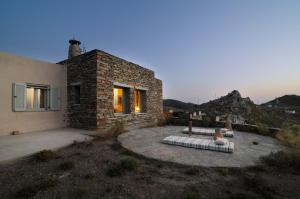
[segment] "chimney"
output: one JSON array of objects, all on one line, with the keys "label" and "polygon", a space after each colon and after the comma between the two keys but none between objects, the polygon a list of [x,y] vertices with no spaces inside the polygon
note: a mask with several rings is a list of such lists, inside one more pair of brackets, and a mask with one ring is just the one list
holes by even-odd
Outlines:
[{"label": "chimney", "polygon": [[80,46],[81,42],[77,40],[73,39],[69,40],[69,50],[68,57],[69,59],[73,57],[77,56],[81,54],[81,50],[79,44]]}]

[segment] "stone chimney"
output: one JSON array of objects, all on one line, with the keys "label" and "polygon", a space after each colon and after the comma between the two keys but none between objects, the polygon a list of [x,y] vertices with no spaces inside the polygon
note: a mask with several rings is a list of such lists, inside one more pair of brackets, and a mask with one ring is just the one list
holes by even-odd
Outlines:
[{"label": "stone chimney", "polygon": [[80,46],[81,42],[77,40],[73,39],[69,40],[69,50],[68,57],[69,59],[73,57],[77,56],[81,54],[81,50],[79,44]]}]

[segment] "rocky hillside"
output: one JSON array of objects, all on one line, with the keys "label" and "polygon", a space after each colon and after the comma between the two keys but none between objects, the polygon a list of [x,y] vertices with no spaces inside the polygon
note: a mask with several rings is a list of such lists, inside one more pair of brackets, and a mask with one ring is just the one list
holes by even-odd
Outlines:
[{"label": "rocky hillside", "polygon": [[240,93],[236,89],[225,96],[219,98],[200,105],[200,109],[210,116],[212,118],[219,116],[220,120],[226,120],[229,115],[231,120],[235,123],[246,123],[253,124],[262,123],[273,126],[277,123],[272,121],[275,120],[278,122],[276,118],[270,118],[267,113],[263,110],[257,105],[253,103],[249,97],[243,98]]},{"label": "rocky hillside", "polygon": [[173,110],[186,111],[196,111],[200,110],[206,114],[205,118],[211,121],[215,120],[217,116],[222,121],[226,121],[227,117],[229,117],[233,123],[263,124],[274,127],[281,127],[285,123],[289,122],[294,123],[300,123],[300,117],[298,117],[298,113],[293,115],[286,113],[285,109],[277,108],[272,108],[266,105],[279,101],[281,105],[292,104],[294,105],[298,103],[298,100],[293,97],[287,96],[289,97],[284,96],[278,100],[272,100],[272,101],[262,105],[256,105],[249,97],[243,98],[238,90],[234,90],[226,95],[214,100],[198,105],[191,103],[186,103],[176,100],[164,100],[164,106],[167,110],[173,107]]},{"label": "rocky hillside", "polygon": [[248,97],[246,98],[242,98],[240,94],[236,89],[225,96],[219,98],[200,105],[200,109],[202,109],[216,115],[225,114],[230,114],[249,115],[256,107],[256,106]]},{"label": "rocky hillside", "polygon": [[273,100],[263,104],[261,105],[265,106],[280,107],[285,108],[300,107],[300,96],[294,95],[284,95],[284,96],[276,98]]}]

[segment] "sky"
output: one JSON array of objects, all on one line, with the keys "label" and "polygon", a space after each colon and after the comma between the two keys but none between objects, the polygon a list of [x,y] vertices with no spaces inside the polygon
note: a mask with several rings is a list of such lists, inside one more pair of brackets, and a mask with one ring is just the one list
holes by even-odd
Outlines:
[{"label": "sky", "polygon": [[172,98],[187,102],[202,103],[225,95],[232,90],[239,90],[243,97],[250,97],[255,103],[259,104],[286,94],[295,94],[300,95],[300,1],[282,0],[157,0],[72,0],[68,1],[60,0],[0,0],[0,51],[51,62],[57,62],[67,58],[68,46],[68,40],[74,37],[83,43],[87,51],[99,49],[148,68],[154,70],[157,78],[162,79],[163,83],[163,99]]}]

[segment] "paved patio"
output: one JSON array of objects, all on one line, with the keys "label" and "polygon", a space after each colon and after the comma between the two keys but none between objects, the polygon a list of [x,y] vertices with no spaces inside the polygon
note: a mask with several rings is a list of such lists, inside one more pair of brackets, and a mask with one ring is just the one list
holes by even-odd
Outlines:
[{"label": "paved patio", "polygon": [[[167,126],[165,127],[159,127],[139,129],[132,130],[119,136],[118,139],[122,145],[124,147],[134,152],[150,158],[179,163],[189,165],[193,165],[209,167],[241,167],[252,166],[258,163],[260,157],[270,154],[270,153],[286,149],[281,145],[279,144],[277,140],[270,137],[250,133],[234,131],[234,138],[227,138],[235,143],[234,153],[227,153],[196,149],[170,145],[161,143],[162,139],[170,135],[189,136],[180,132],[185,127],[171,126]],[[192,137],[209,139],[212,136],[192,135]],[[257,145],[253,145],[253,141],[260,143]]]},{"label": "paved patio", "polygon": [[45,149],[49,149],[54,150],[71,144],[75,141],[82,141],[92,139],[89,135],[91,134],[91,131],[82,130],[69,128],[63,128],[61,129],[49,130],[45,131],[26,133],[18,135],[14,135],[2,136],[0,138],[0,162],[4,162],[27,156]]}]

